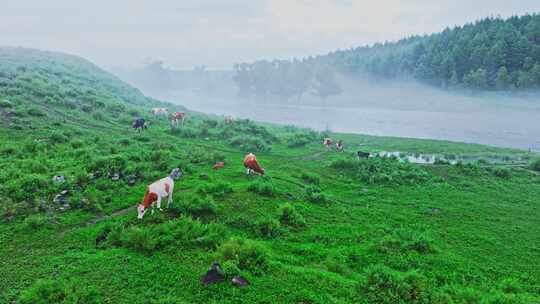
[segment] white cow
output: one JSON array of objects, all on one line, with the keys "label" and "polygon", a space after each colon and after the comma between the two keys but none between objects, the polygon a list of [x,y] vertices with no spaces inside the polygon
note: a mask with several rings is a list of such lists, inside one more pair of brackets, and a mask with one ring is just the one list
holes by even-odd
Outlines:
[{"label": "white cow", "polygon": [[168,109],[166,108],[152,108],[151,113],[154,115],[168,115]]},{"label": "white cow", "polygon": [[[137,208],[138,214],[138,219],[142,219],[149,207],[153,207],[154,203],[156,204],[158,209],[161,210],[161,199],[167,197],[168,201],[167,207],[169,207],[172,202],[173,193],[174,187],[174,181],[181,177],[182,173],[180,169],[176,167],[171,173],[168,177],[163,178],[149,185],[143,199],[143,202],[139,204]],[[153,214],[153,208],[152,211]]]}]

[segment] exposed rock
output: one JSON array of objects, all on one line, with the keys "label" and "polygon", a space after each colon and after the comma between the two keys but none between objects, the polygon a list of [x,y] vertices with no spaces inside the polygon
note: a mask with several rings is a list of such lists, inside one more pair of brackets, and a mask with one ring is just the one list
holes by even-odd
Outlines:
[{"label": "exposed rock", "polygon": [[57,183],[61,183],[65,182],[65,177],[62,175],[55,175],[55,177],[54,175],[52,179],[53,181],[53,182]]},{"label": "exposed rock", "polygon": [[235,276],[231,281],[234,285],[239,286],[246,286],[250,285],[250,282],[246,279],[240,276]]},{"label": "exposed rock", "polygon": [[220,264],[216,262],[214,263],[213,263],[211,267],[206,273],[201,280],[204,285],[207,285],[219,282],[224,281],[225,278],[224,275],[221,273]]}]

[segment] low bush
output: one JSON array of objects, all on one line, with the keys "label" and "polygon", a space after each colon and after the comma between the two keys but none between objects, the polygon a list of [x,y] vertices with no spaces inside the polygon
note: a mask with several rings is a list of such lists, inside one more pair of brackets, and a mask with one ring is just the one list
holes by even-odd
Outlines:
[{"label": "low bush", "polygon": [[289,203],[285,203],[285,204],[281,206],[279,211],[280,215],[280,220],[281,224],[288,226],[295,227],[303,227],[307,224],[303,216],[296,210],[294,206]]},{"label": "low bush", "polygon": [[189,214],[196,218],[198,217],[213,216],[217,214],[218,208],[217,204],[214,201],[211,196],[202,196],[194,194],[188,194],[183,200],[181,204],[181,208],[184,212]]},{"label": "low bush", "polygon": [[50,135],[49,138],[50,143],[54,144],[58,144],[65,143],[69,141],[68,137],[61,133],[55,132]]},{"label": "low bush", "polygon": [[325,204],[330,202],[330,201],[326,195],[320,188],[316,186],[311,185],[305,188],[305,197],[306,201],[313,203],[321,204]]},{"label": "low bush", "polygon": [[234,147],[239,149],[245,152],[267,152],[271,150],[271,148],[263,139],[253,136],[246,135],[244,136],[236,136],[229,140],[229,144]]},{"label": "low bush", "polygon": [[261,220],[256,223],[257,231],[262,237],[272,239],[270,238],[275,238],[279,236],[281,232],[280,222],[278,220],[270,218],[266,218],[262,220]]},{"label": "low bush", "polygon": [[29,116],[38,117],[45,117],[47,115],[43,110],[33,107],[31,108],[29,108],[27,112]]},{"label": "low bush", "polygon": [[534,161],[531,165],[531,169],[536,171],[539,172],[540,172],[540,159],[538,159]]},{"label": "low bush", "polygon": [[316,132],[314,136],[312,133],[299,133],[291,136],[286,139],[287,146],[292,148],[303,147],[315,141],[316,139]]},{"label": "low bush", "polygon": [[255,275],[263,274],[268,268],[268,254],[265,247],[250,240],[241,238],[233,238],[228,240],[219,246],[216,253],[219,260],[224,263],[230,261],[236,265],[239,269],[248,271]]},{"label": "low bush", "polygon": [[432,239],[424,233],[408,229],[398,229],[392,233],[383,237],[376,247],[379,252],[389,254],[396,254],[408,251],[414,251],[423,254],[435,253],[438,251]]},{"label": "low bush", "polygon": [[67,283],[62,280],[54,279],[56,280],[39,280],[33,285],[22,292],[19,298],[19,303],[24,304],[48,304],[53,303],[64,304],[73,303],[96,304],[102,303],[101,296],[96,288],[87,284],[87,283],[76,280]]},{"label": "low bush", "polygon": [[394,158],[377,158],[364,159],[360,160],[344,159],[337,160],[331,163],[332,168],[349,175],[360,181],[371,184],[396,184],[400,185],[405,184],[413,184],[429,180],[431,176],[427,172],[426,170],[418,166],[404,162]]},{"label": "low bush", "polygon": [[320,178],[318,175],[311,173],[303,173],[301,177],[304,182],[309,184],[318,185],[320,184]]},{"label": "low bush", "polygon": [[369,303],[431,303],[431,296],[427,280],[424,276],[415,271],[403,272],[399,272],[382,265],[375,265],[369,267],[366,272],[366,279],[359,284],[360,292],[365,295]]},{"label": "low bush", "polygon": [[49,223],[50,219],[46,216],[41,214],[35,214],[29,216],[25,218],[24,223],[25,227],[30,230],[37,230],[45,226]]},{"label": "low bush", "polygon": [[248,190],[255,193],[262,195],[271,197],[272,196],[273,196],[275,192],[275,188],[272,182],[268,180],[258,179],[250,184],[248,187]]},{"label": "low bush", "polygon": [[510,178],[511,176],[511,172],[509,169],[505,168],[497,168],[493,169],[493,174],[498,177],[501,178]]},{"label": "low bush", "polygon": [[203,186],[198,189],[198,192],[202,194],[212,195],[215,197],[221,197],[225,196],[225,195],[233,192],[233,190],[230,184],[225,182],[216,182],[218,183],[208,184]]}]

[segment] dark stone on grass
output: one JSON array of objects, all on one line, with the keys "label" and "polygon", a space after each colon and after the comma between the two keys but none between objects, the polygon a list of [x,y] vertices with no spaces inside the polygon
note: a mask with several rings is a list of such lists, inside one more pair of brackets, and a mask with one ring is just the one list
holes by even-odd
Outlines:
[{"label": "dark stone on grass", "polygon": [[210,284],[216,283],[224,281],[225,278],[221,271],[219,263],[215,262],[214,262],[211,267],[206,273],[203,277],[201,281],[206,286]]},{"label": "dark stone on grass", "polygon": [[118,173],[109,173],[108,176],[112,181],[118,181],[120,178],[120,174]]},{"label": "dark stone on grass", "polygon": [[246,286],[250,285],[250,282],[246,279],[240,276],[235,276],[231,281],[234,285],[239,286]]}]

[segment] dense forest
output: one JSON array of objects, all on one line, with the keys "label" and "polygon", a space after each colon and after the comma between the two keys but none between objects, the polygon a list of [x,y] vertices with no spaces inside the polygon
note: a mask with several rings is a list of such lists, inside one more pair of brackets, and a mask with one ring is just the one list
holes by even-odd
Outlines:
[{"label": "dense forest", "polygon": [[285,60],[263,61],[235,65],[235,80],[241,96],[264,98],[270,95],[276,95],[288,98],[301,96],[306,93],[317,95],[324,99],[329,96],[339,94],[341,89],[335,75],[342,74],[349,76],[369,75],[374,77],[388,79],[415,79],[439,87],[448,89],[499,90],[532,90],[540,88],[540,15],[534,14],[506,19],[496,18],[488,18],[466,25],[446,29],[440,33],[424,36],[414,36],[395,42],[384,43],[333,52],[326,55],[289,61]]}]

